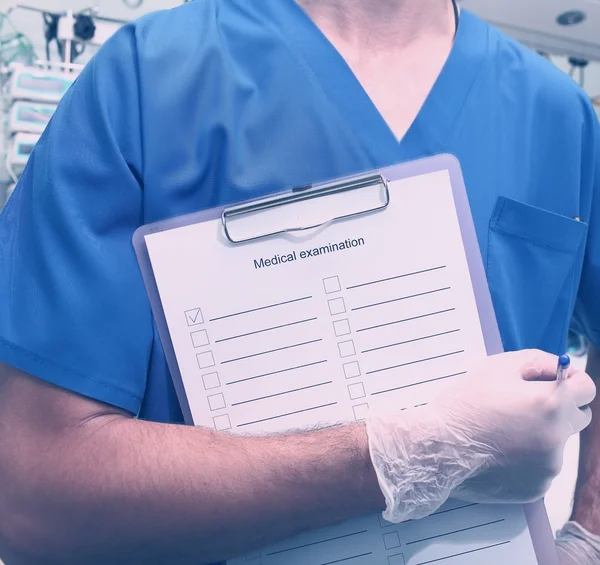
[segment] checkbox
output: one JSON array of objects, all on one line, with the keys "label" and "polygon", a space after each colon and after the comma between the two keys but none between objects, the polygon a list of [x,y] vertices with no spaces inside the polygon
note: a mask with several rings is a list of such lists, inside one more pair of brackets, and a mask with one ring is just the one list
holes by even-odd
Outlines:
[{"label": "checkbox", "polygon": [[356,354],[354,343],[351,339],[347,341],[338,343],[338,347],[340,355],[343,358],[352,356]]},{"label": "checkbox", "polygon": [[354,406],[353,409],[356,421],[360,421],[366,419],[369,409],[369,405],[365,403],[366,404],[362,404]]},{"label": "checkbox", "polygon": [[221,392],[219,394],[208,396],[208,401],[211,411],[214,411],[222,409],[226,407],[226,404],[224,396]]},{"label": "checkbox", "polygon": [[341,291],[341,287],[339,277],[335,276],[333,277],[327,278],[323,280],[324,287],[325,293],[329,294]]},{"label": "checkbox", "polygon": [[215,366],[215,362],[213,354],[210,350],[209,352],[204,352],[196,355],[199,368],[203,369]]},{"label": "checkbox", "polygon": [[356,360],[355,362],[345,363],[343,366],[344,373],[347,380],[348,379],[355,378],[361,375],[361,372],[359,364]]},{"label": "checkbox", "polygon": [[328,301],[329,308],[331,315],[337,315],[345,313],[346,311],[345,303],[343,298],[335,298],[337,299],[332,299]]},{"label": "checkbox", "polygon": [[228,414],[225,414],[214,417],[213,419],[215,430],[219,431],[223,431],[231,429],[231,423]]},{"label": "checkbox", "polygon": [[354,400],[367,397],[366,395],[363,383],[356,383],[348,386],[349,395],[351,400]]},{"label": "checkbox", "polygon": [[194,308],[196,309],[189,310],[185,312],[186,321],[188,326],[195,326],[204,323],[202,312],[200,308]]},{"label": "checkbox", "polygon": [[192,341],[194,348],[202,347],[208,345],[209,345],[210,341],[206,330],[201,330],[191,334]]},{"label": "checkbox", "polygon": [[399,535],[397,531],[387,533],[383,534],[383,539],[385,547],[388,550],[397,548],[401,546]]},{"label": "checkbox", "polygon": [[395,554],[397,555],[388,556],[388,565],[406,565],[406,563],[403,554]]},{"label": "checkbox", "polygon": [[247,561],[255,560],[260,558],[262,555],[263,554],[260,551],[251,553],[245,555]]},{"label": "checkbox", "polygon": [[382,514],[380,513],[378,514],[379,518],[380,525],[382,528],[386,528],[392,526],[396,525],[384,519]]},{"label": "checkbox", "polygon": [[334,331],[336,336],[339,337],[351,334],[350,324],[348,319],[343,319],[345,320],[341,320],[333,322]]},{"label": "checkbox", "polygon": [[217,388],[221,386],[220,380],[217,371],[212,373],[206,374],[202,376],[204,386],[205,390],[209,390]]}]

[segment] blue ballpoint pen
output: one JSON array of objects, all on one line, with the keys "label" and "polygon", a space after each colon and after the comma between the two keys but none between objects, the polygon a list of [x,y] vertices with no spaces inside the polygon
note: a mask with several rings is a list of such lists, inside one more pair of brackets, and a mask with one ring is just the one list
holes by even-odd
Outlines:
[{"label": "blue ballpoint pen", "polygon": [[568,376],[568,372],[570,367],[570,357],[567,355],[562,355],[558,357],[557,371],[557,375],[556,380],[560,382],[561,381],[567,380]]}]

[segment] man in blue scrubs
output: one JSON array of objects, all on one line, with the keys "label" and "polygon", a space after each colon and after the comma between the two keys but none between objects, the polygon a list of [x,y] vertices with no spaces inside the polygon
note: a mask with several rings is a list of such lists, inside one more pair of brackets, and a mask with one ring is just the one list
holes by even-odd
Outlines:
[{"label": "man in blue scrubs", "polygon": [[[460,14],[445,0],[197,0],[174,10],[150,15],[118,32],[86,68],[60,106],[0,218],[0,380],[0,483],[11,486],[0,494],[0,555],[25,563],[152,563],[203,564],[309,527],[332,522],[377,506],[380,494],[370,481],[359,486],[349,478],[369,474],[364,458],[346,459],[346,467],[328,470],[322,438],[308,434],[264,449],[250,441],[177,426],[182,420],[130,240],[139,225],[280,190],[444,152],[455,154],[461,163],[505,349],[539,349],[556,354],[563,350],[571,318],[597,348],[600,342],[600,127],[588,99],[566,75],[464,10]],[[597,445],[583,462],[587,472],[578,506],[581,526],[600,529],[600,516],[587,501],[600,482],[592,470],[600,461]],[[303,455],[312,473],[302,474]],[[235,455],[236,469],[223,465]],[[311,488],[301,486],[310,474]]]}]

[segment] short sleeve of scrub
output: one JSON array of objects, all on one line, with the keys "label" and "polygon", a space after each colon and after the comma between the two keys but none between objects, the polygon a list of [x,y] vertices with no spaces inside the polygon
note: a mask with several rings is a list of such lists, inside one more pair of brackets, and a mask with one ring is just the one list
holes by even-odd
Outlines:
[{"label": "short sleeve of scrub", "polygon": [[33,153],[19,183],[0,216],[0,360],[33,376],[74,392],[137,414],[144,394],[153,334],[151,313],[131,242],[133,231],[142,224],[142,150],[135,26],[126,26],[110,39],[83,71],[63,100]]},{"label": "short sleeve of scrub", "polygon": [[581,218],[589,224],[589,230],[581,281],[575,310],[574,329],[584,334],[596,347],[600,349],[600,121],[591,106],[588,111],[582,142],[583,148],[582,176],[581,180],[582,192],[582,208],[587,211],[587,218]]}]

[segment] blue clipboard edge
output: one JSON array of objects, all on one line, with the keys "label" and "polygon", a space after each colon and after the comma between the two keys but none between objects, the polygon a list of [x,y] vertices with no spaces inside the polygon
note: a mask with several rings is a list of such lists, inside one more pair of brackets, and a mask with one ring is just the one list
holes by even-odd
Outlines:
[{"label": "blue clipboard edge", "polygon": [[[436,172],[448,171],[452,187],[460,227],[488,356],[498,354],[504,350],[482,259],[461,167],[457,158],[449,153],[434,156],[395,165],[376,171],[365,171],[364,175],[379,173],[391,182]],[[159,294],[145,240],[147,235],[221,218],[224,211],[232,206],[227,205],[145,225],[136,230],[132,240],[158,331],[186,424],[193,425],[193,420]],[[524,505],[524,510],[537,559],[539,565],[560,565],[544,500]],[[270,196],[287,195],[292,190],[286,190]]]}]

